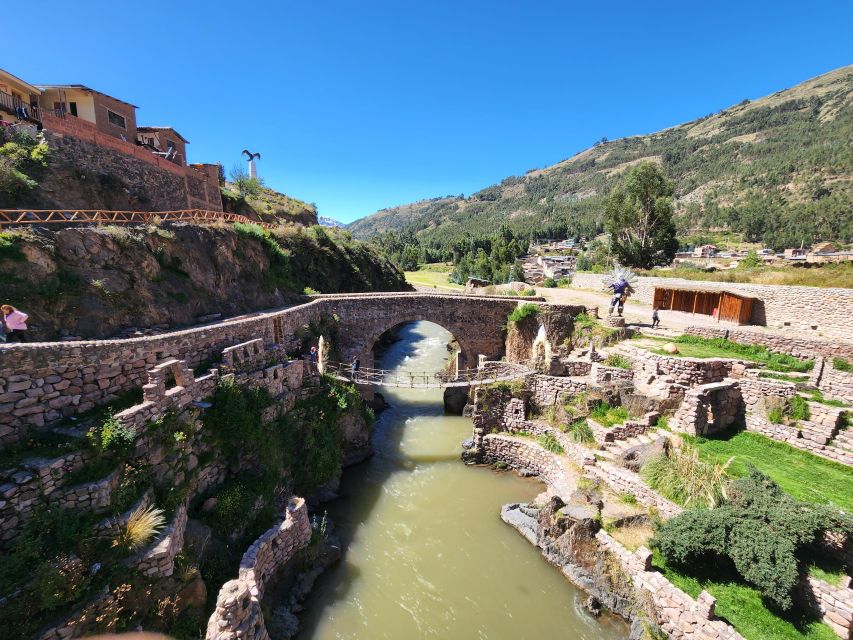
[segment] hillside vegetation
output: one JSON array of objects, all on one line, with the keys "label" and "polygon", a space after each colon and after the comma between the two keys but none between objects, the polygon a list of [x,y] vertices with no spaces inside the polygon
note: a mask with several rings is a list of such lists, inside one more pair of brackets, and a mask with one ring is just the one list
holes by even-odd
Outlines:
[{"label": "hillside vegetation", "polygon": [[728,229],[741,233],[748,242],[762,242],[779,249],[825,239],[853,242],[853,66],[847,66],[755,101],[746,100],[725,110],[652,134],[602,142],[557,164],[505,179],[466,198],[448,196],[387,209],[350,224],[349,229],[359,238],[378,236],[389,231],[414,239],[436,259],[469,236],[494,233],[503,222],[518,234],[592,236],[603,231],[603,200],[626,169],[644,160],[658,163],[675,186],[675,208],[679,230]]},{"label": "hillside vegetation", "polygon": [[52,339],[67,335],[95,338],[110,337],[131,327],[174,327],[194,324],[200,316],[219,313],[224,317],[271,308],[302,300],[305,289],[327,293],[410,289],[400,271],[368,245],[354,240],[347,232],[319,227],[282,226],[271,233],[256,225],[194,225],[171,223],[141,227],[114,226],[78,228],[20,230],[0,234],[0,270],[3,274],[3,302],[22,308],[30,315],[31,338]]},{"label": "hillside vegetation", "polygon": [[317,209],[316,205],[307,203],[264,186],[259,186],[257,193],[240,196],[238,188],[232,182],[225,182],[221,189],[224,209],[229,212],[237,213],[258,221],[272,223],[297,223],[306,226],[318,225]]}]

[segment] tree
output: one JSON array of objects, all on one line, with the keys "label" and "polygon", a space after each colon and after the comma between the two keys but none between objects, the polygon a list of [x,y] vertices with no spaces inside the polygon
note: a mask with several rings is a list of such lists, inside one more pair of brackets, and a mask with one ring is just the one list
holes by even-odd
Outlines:
[{"label": "tree", "polygon": [[675,224],[672,217],[673,209],[672,199],[673,187],[655,163],[645,162],[630,169],[622,185],[615,187],[605,204],[605,222],[607,231],[611,234],[612,248],[620,263],[627,266],[647,269],[655,266],[669,264],[672,260],[678,247]]},{"label": "tree", "polygon": [[237,188],[239,195],[244,198],[250,196],[257,196],[260,194],[264,184],[262,178],[254,177],[250,177],[245,169],[240,165],[236,165],[231,169],[230,176],[233,183]]}]

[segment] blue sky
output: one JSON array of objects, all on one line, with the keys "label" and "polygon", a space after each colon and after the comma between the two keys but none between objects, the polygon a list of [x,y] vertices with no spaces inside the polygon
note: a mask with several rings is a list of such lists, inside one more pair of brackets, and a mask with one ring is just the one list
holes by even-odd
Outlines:
[{"label": "blue sky", "polygon": [[164,2],[154,0],[143,3],[60,3],[4,32],[3,68],[33,83],[81,83],[140,106],[139,124],[175,126],[190,142],[189,160],[235,165],[243,148],[262,152],[259,170],[269,186],[318,205],[322,214],[347,222],[382,208],[429,197],[473,192],[509,176],[557,162],[601,139],[650,132],[711,113],[746,98],[760,97],[853,61],[853,2],[626,2],[392,1]]}]

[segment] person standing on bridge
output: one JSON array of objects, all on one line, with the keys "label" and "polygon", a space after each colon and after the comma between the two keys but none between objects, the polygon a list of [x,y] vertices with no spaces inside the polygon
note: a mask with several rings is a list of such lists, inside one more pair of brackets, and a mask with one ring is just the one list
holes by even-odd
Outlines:
[{"label": "person standing on bridge", "polygon": [[351,376],[354,380],[360,368],[360,361],[358,357],[355,357],[352,362],[352,374]]},{"label": "person standing on bridge", "polygon": [[0,305],[3,316],[3,320],[6,330],[6,340],[9,342],[25,342],[25,332],[28,328],[26,322],[28,318],[27,314],[8,304]]}]

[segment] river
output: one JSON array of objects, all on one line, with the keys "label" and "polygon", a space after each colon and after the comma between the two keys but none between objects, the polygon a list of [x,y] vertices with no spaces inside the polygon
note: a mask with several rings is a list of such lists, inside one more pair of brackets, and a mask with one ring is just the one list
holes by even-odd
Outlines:
[{"label": "river", "polygon": [[[471,435],[471,419],[444,415],[441,390],[383,389],[391,407],[380,415],[373,434],[374,457],[344,472],[339,498],[326,505],[344,546],[344,559],[320,577],[307,603],[300,639],[415,639],[419,638],[512,640],[523,639],[615,640],[627,638],[626,626],[613,619],[595,620],[580,609],[586,597],[542,558],[538,550],[500,520],[499,511],[503,503],[530,500],[543,489],[539,481],[467,466],[460,461],[461,442]],[[401,340],[392,345],[375,366],[436,372],[444,366],[450,334],[436,325],[424,322],[408,324],[399,333]]]}]

